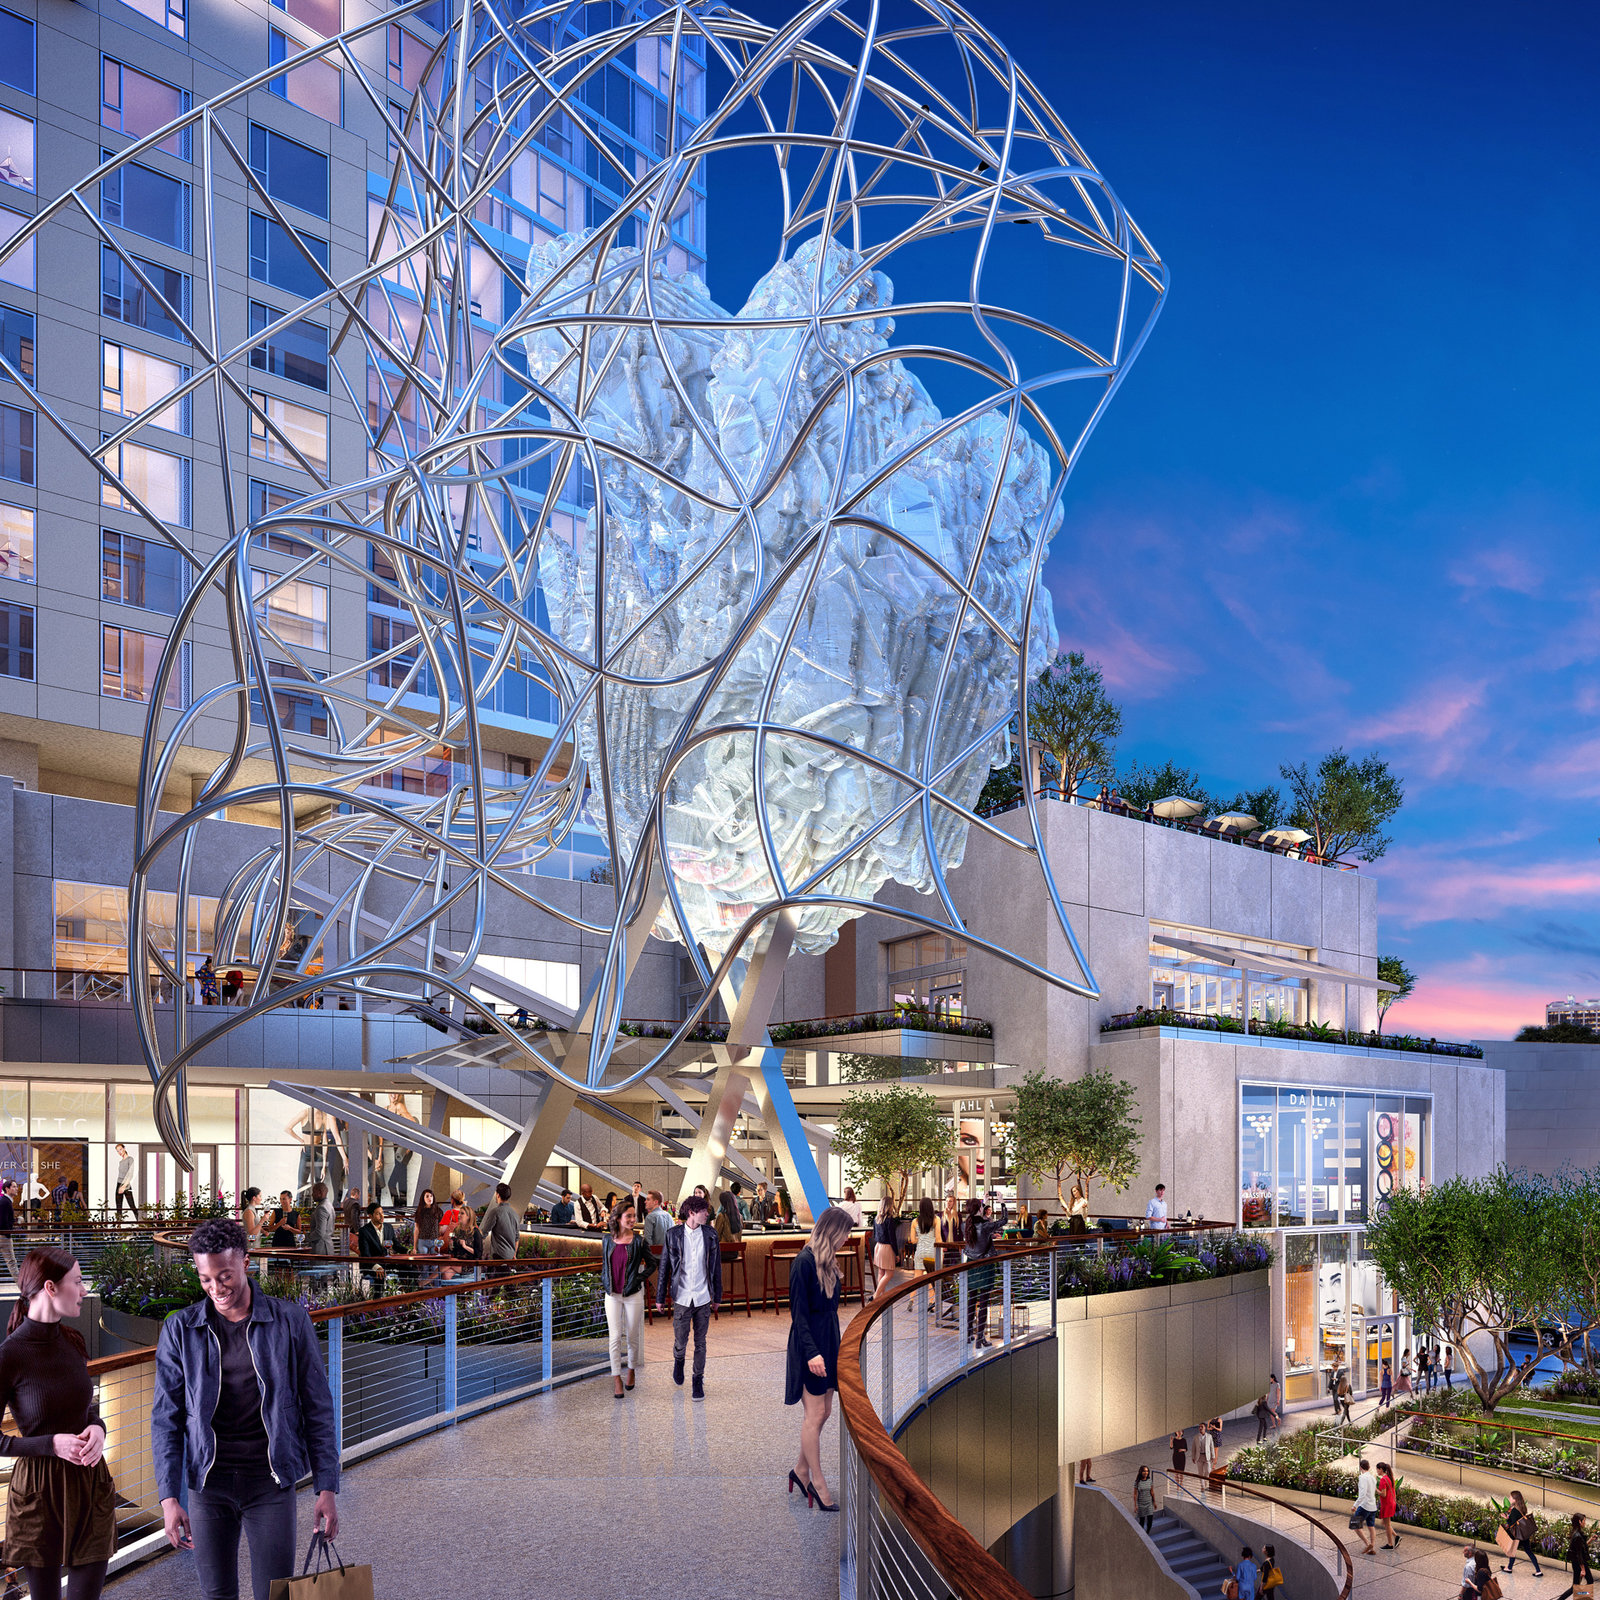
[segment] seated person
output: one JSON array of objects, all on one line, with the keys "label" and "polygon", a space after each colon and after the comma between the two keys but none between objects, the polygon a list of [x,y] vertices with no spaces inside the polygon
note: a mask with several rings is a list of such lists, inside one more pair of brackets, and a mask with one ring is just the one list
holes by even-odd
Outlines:
[{"label": "seated person", "polygon": [[375,1202],[366,1208],[366,1220],[360,1228],[358,1236],[358,1252],[363,1264],[374,1262],[372,1269],[374,1280],[380,1284],[386,1279],[386,1271],[380,1260],[392,1252],[384,1237],[385,1218],[381,1205]]},{"label": "seated person", "polygon": [[575,1214],[575,1208],[571,1189],[562,1189],[560,1201],[551,1209],[550,1222],[552,1226],[573,1226]]}]

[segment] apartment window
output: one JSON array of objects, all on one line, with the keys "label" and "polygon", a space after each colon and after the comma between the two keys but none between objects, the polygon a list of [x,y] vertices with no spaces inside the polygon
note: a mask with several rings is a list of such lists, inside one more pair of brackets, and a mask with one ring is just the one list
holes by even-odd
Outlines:
[{"label": "apartment window", "polygon": [[249,270],[251,278],[306,299],[317,298],[326,286],[313,261],[326,272],[330,259],[328,242],[314,236],[286,229],[271,218],[252,212],[250,216],[250,253]]},{"label": "apartment window", "polygon": [[[180,116],[189,109],[189,96],[186,91],[143,73],[109,56],[102,56],[102,87],[101,126],[137,140],[142,139]],[[191,155],[191,131],[185,126],[154,147],[183,160],[189,160]]]},{"label": "apartment window", "polygon": [[[190,185],[142,164],[131,161],[101,180],[101,220],[185,252],[190,248]],[[112,152],[102,150],[102,159],[108,159]]]},{"label": "apartment window", "polygon": [[329,212],[328,157],[297,141],[253,122],[249,131],[249,163],[252,172],[267,194],[277,201],[295,206],[319,218],[327,219]]},{"label": "apartment window", "polygon": [[35,608],[0,601],[0,675],[31,681],[35,679],[34,632],[35,628]]},{"label": "apartment window", "polygon": [[412,676],[417,660],[416,640],[418,630],[409,623],[383,616],[368,614],[370,655],[388,657],[368,671],[368,686],[398,689],[406,686],[411,692],[427,694],[428,690],[428,676],[425,670]]},{"label": "apartment window", "polygon": [[273,6],[307,27],[324,39],[331,38],[342,31],[342,0],[270,0]]},{"label": "apartment window", "polygon": [[31,410],[9,405],[0,405],[0,478],[31,485],[36,482],[35,439],[35,414]]},{"label": "apartment window", "polygon": [[8,249],[13,239],[31,219],[22,214],[0,207],[0,250],[5,254],[0,259],[0,281],[27,291],[36,291],[36,236],[30,236],[26,242]]},{"label": "apartment window", "polygon": [[35,125],[33,120],[0,108],[0,181],[12,187],[33,192],[35,186]]},{"label": "apartment window", "polygon": [[[259,522],[288,504],[297,497],[289,491],[260,480],[250,479],[249,484],[249,512],[252,523]],[[265,549],[295,560],[303,560],[314,555],[314,548],[311,544],[281,531],[272,531],[261,538]],[[325,555],[318,558],[318,564],[325,567],[329,562]]]},{"label": "apartment window", "polygon": [[389,24],[388,29],[388,79],[409,92],[414,92],[420,83],[432,51],[423,42],[396,24]]},{"label": "apartment window", "polygon": [[0,9],[0,81],[29,96],[36,95],[36,30],[33,22],[8,10]]},{"label": "apartment window", "polygon": [[33,509],[0,503],[0,577],[23,582],[35,582],[35,513]]},{"label": "apartment window", "polygon": [[[252,367],[326,393],[329,386],[328,361],[329,331],[303,318],[279,327],[250,352]],[[262,333],[279,318],[279,313],[267,305],[252,300],[249,310],[251,335]]]},{"label": "apartment window", "polygon": [[411,13],[412,19],[418,21],[440,33],[444,32],[449,26],[452,8],[449,0],[434,0],[433,4],[425,6],[418,11]]},{"label": "apartment window", "polygon": [[[107,625],[102,627],[102,667],[101,696],[109,698],[148,703],[155,689],[159,667],[168,641],[166,637],[133,629]],[[181,709],[188,704],[188,648],[181,645],[178,663],[167,684],[162,701],[167,709]]]},{"label": "apartment window", "polygon": [[[267,666],[275,719],[285,731],[325,738],[329,731],[329,717],[327,703],[323,697],[289,686],[315,684],[319,679],[295,664],[269,660]],[[258,686],[251,692],[251,714],[253,722],[264,723],[265,718],[260,690]]]},{"label": "apartment window", "polygon": [[102,529],[102,600],[175,615],[186,593],[186,563],[177,550],[163,542],[139,535]]},{"label": "apartment window", "polygon": [[[325,59],[315,58],[303,62],[268,82],[269,92],[337,126],[342,124],[342,71]],[[304,48],[297,40],[275,28],[269,30],[269,65],[275,65],[293,60]]]},{"label": "apartment window", "polygon": [[257,616],[263,620],[284,646],[322,651],[328,650],[328,623],[329,591],[326,586],[299,579],[285,579],[263,570],[252,568],[252,586]]},{"label": "apartment window", "polygon": [[126,0],[130,7],[156,24],[181,37],[186,37],[186,0]]},{"label": "apartment window", "polygon": [[250,455],[254,458],[294,468],[308,467],[319,474],[327,474],[329,417],[323,412],[258,391],[252,391],[251,399],[265,416],[252,411],[250,422]]},{"label": "apartment window", "polygon": [[527,958],[498,956],[480,952],[478,962],[480,966],[538,994],[546,996],[557,1005],[576,1011],[580,998],[580,966],[576,963],[554,962]]},{"label": "apartment window", "polygon": [[144,416],[149,424],[186,436],[191,433],[191,397],[186,396],[149,415],[152,407],[191,379],[191,368],[108,340],[103,341],[102,408],[123,416]]},{"label": "apartment window", "polygon": [[[190,527],[190,498],[191,464],[189,458],[141,445],[125,443],[104,454],[105,464],[151,514],[167,524]],[[102,480],[101,503],[106,506],[126,510],[136,509],[115,484]]]},{"label": "apartment window", "polygon": [[188,342],[178,318],[186,323],[191,316],[192,280],[188,275],[135,256],[125,258],[109,245],[101,246],[102,315],[182,343]]},{"label": "apartment window", "polygon": [[[32,314],[0,303],[0,352],[16,374],[31,381],[35,374],[35,319]],[[1,371],[0,376],[11,376]]]}]

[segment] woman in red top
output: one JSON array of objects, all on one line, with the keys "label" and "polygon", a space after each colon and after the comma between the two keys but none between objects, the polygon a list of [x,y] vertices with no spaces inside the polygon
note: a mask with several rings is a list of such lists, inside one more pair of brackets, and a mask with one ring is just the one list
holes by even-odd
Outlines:
[{"label": "woman in red top", "polygon": [[1380,1461],[1377,1468],[1378,1477],[1377,1488],[1378,1515],[1385,1537],[1384,1549],[1392,1549],[1398,1544],[1399,1538],[1392,1525],[1397,1503],[1396,1487],[1389,1464]]}]

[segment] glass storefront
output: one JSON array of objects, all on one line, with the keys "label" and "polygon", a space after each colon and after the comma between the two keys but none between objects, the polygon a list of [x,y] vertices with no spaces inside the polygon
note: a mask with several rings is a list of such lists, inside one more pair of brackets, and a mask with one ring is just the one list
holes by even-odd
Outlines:
[{"label": "glass storefront", "polygon": [[1284,1233],[1282,1253],[1285,1277],[1283,1352],[1285,1401],[1292,1406],[1329,1398],[1339,1369],[1346,1368],[1356,1396],[1379,1389],[1382,1362],[1409,1348],[1409,1319],[1399,1312],[1394,1295],[1386,1291],[1366,1250],[1364,1228]]}]

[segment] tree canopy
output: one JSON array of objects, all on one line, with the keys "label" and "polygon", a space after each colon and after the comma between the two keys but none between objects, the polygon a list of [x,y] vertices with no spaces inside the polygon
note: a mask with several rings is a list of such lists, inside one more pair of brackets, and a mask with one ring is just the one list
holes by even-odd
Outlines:
[{"label": "tree canopy", "polygon": [[1106,695],[1101,668],[1087,660],[1081,651],[1060,652],[1031,685],[1028,697],[1028,730],[1030,738],[1044,747],[1053,757],[1063,796],[1071,796],[1080,784],[1109,782],[1114,770],[1114,746],[1123,724],[1122,710]]},{"label": "tree canopy", "polygon": [[1171,796],[1183,796],[1197,801],[1209,811],[1220,809],[1218,803],[1197,773],[1168,760],[1160,765],[1132,762],[1115,780],[1115,787],[1125,803],[1140,810],[1153,801]]},{"label": "tree canopy", "polygon": [[1034,1068],[1018,1085],[1011,1156],[1014,1166],[1037,1181],[1053,1180],[1061,1204],[1067,1206],[1062,1186],[1068,1173],[1079,1178],[1087,1195],[1090,1180],[1099,1177],[1120,1194],[1129,1186],[1138,1166],[1140,1118],[1134,1113],[1134,1086],[1103,1071],[1092,1070],[1076,1080],[1061,1080]]},{"label": "tree canopy", "polygon": [[1379,956],[1377,975],[1381,981],[1394,984],[1396,988],[1393,992],[1379,991],[1377,997],[1378,1023],[1380,1033],[1387,1010],[1394,1004],[1402,1002],[1412,994],[1416,981],[1416,976],[1397,956]]},{"label": "tree canopy", "polygon": [[881,1088],[855,1090],[844,1097],[833,1134],[832,1152],[840,1157],[852,1183],[863,1186],[874,1179],[881,1181],[887,1201],[898,1215],[913,1176],[926,1169],[953,1165],[954,1129],[941,1112],[937,1100],[925,1089],[905,1084],[888,1084]]},{"label": "tree canopy", "polygon": [[[1419,1194],[1402,1187],[1387,1200],[1367,1229],[1367,1246],[1386,1283],[1411,1310],[1417,1331],[1441,1327],[1486,1412],[1524,1383],[1551,1350],[1565,1360],[1600,1322],[1600,1171],[1563,1171],[1551,1179],[1503,1168],[1482,1179],[1451,1178]],[[1519,1355],[1511,1345],[1513,1331],[1530,1327],[1543,1332],[1532,1348]]]},{"label": "tree canopy", "polygon": [[1331,862],[1353,854],[1368,862],[1381,858],[1392,840],[1382,830],[1402,806],[1404,795],[1403,784],[1376,753],[1358,761],[1339,747],[1322,758],[1313,774],[1305,762],[1296,767],[1280,766],[1280,774],[1289,785],[1292,798],[1291,823],[1312,833],[1314,851]]}]

